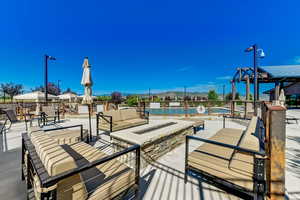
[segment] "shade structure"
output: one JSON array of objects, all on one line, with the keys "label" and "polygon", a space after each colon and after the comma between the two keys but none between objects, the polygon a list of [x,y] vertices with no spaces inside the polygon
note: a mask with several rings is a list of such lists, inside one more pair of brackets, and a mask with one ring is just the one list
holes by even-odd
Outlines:
[{"label": "shade structure", "polygon": [[78,96],[76,94],[72,93],[64,93],[66,94],[62,94],[58,96],[60,98],[58,99],[65,100],[69,100],[70,102],[75,101],[77,100]]},{"label": "shade structure", "polygon": [[93,84],[91,77],[91,71],[90,69],[91,67],[88,61],[88,60],[87,56],[84,60],[82,67],[83,67],[83,73],[81,83],[84,87],[84,94],[82,102],[82,104],[91,104],[93,102],[92,95],[92,88],[91,88]]},{"label": "shade structure", "polygon": [[[13,97],[14,100],[34,100],[36,101],[45,100],[45,93],[40,91],[34,91],[36,92],[32,92],[24,94],[18,95]],[[53,95],[49,94],[48,95],[48,99],[58,99],[58,96]]]}]

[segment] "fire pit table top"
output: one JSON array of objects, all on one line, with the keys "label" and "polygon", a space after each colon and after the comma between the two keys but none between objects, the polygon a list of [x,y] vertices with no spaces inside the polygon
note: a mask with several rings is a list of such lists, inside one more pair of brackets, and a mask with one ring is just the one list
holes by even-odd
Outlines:
[{"label": "fire pit table top", "polygon": [[168,136],[180,131],[193,127],[193,126],[195,122],[191,121],[187,121],[174,119],[170,119],[166,120],[150,120],[149,124],[144,125],[118,131],[111,133],[111,137],[114,138],[125,141],[126,142],[132,144],[138,144],[142,146],[146,144],[150,143],[160,138]]}]

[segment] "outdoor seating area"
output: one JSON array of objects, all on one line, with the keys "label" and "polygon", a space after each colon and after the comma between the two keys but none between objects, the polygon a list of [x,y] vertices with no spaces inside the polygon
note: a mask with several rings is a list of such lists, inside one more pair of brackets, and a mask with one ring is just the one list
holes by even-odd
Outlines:
[{"label": "outdoor seating area", "polygon": [[[220,130],[213,136],[207,139],[189,136],[186,139],[186,149],[187,147],[185,176],[186,182],[188,175],[197,175],[202,177],[210,183],[214,184],[229,192],[241,197],[242,198],[264,199],[265,192],[265,153],[262,148],[261,150],[259,132],[260,121],[257,117],[253,117],[245,131],[241,129],[223,128]],[[189,140],[196,140],[205,142],[195,150],[188,154]]]},{"label": "outdoor seating area", "polygon": [[166,1],[63,1],[3,1],[1,33],[0,119],[0,200],[226,200],[300,200],[300,72],[299,35],[300,1]]},{"label": "outdoor seating area", "polygon": [[[30,134],[26,133],[22,133],[22,179],[26,180],[28,197],[33,193],[35,199],[109,199],[125,194],[133,187],[137,191],[139,176],[139,146],[133,146],[111,155],[108,155],[88,144],[82,142],[78,142],[70,144],[69,142],[63,143],[58,142],[56,136],[46,134],[42,131],[35,131]],[[119,161],[117,158],[130,152],[136,152],[136,164],[135,168],[131,168]]]},{"label": "outdoor seating area", "polygon": [[135,109],[129,108],[131,109],[114,110],[106,111],[98,113],[96,117],[97,117],[97,135],[100,129],[101,130],[111,132],[128,128],[141,125],[147,124],[149,121],[149,113],[145,111],[146,112],[139,112]]},{"label": "outdoor seating area", "polygon": [[[176,191],[187,199],[192,199],[199,195],[204,197],[199,199],[213,199],[208,196],[214,196],[214,199],[258,199],[267,199],[274,189],[280,194],[279,186],[270,185],[270,176],[279,173],[268,169],[273,165],[268,158],[275,155],[271,161],[275,163],[280,151],[277,146],[276,152],[268,145],[270,141],[274,141],[274,128],[266,130],[267,115],[259,117],[253,117],[249,120],[243,120],[247,126],[236,124],[233,118],[228,118],[224,129],[223,118],[216,117],[216,121],[198,118],[162,119],[155,117],[150,118],[149,123],[142,125],[115,131],[110,135],[102,135],[99,139],[96,132],[97,127],[93,126],[93,140],[89,143],[88,119],[68,119],[63,122],[39,127],[27,120],[27,130],[24,122],[18,123],[5,133],[6,137],[14,133],[14,129],[20,127],[21,139],[21,161],[20,176],[25,180],[19,183],[25,186],[23,195],[27,195],[31,199],[129,199],[137,197],[141,199],[166,198],[164,187],[169,188],[171,197],[175,197]],[[279,109],[267,104],[265,110],[260,111],[269,115]],[[205,125],[205,129],[196,130],[195,127]],[[92,125],[98,124],[97,119],[92,118]],[[193,188],[182,193],[184,187]],[[199,191],[199,181],[204,189]],[[298,126],[296,123],[290,126]],[[282,119],[286,119],[283,114]]]}]

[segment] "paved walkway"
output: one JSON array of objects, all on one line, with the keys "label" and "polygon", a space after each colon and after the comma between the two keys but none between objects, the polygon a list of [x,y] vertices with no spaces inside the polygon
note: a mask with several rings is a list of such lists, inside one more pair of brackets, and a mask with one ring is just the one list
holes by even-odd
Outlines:
[{"label": "paved walkway", "polygon": [[[191,200],[204,199],[238,199],[216,188],[189,177],[189,183],[184,184],[184,145],[181,145],[141,171],[141,188],[140,198],[150,200],[158,199],[183,200],[187,199]],[[13,200],[25,198],[25,184],[20,181],[20,160],[21,134],[24,130],[24,123],[13,125],[13,128],[7,133],[0,136],[0,199],[4,198]],[[300,191],[299,187],[300,183],[300,125],[294,124],[287,124],[287,144],[286,153],[287,157],[286,162],[286,179],[287,199],[300,199]],[[222,128],[222,119],[215,119],[213,120],[206,120],[206,130],[197,132],[197,135],[206,138],[210,137],[218,130]],[[64,125],[83,124],[85,128],[88,128],[88,119],[73,119],[65,121]],[[226,125],[233,128],[246,128],[234,122],[229,121]],[[288,114],[300,117],[300,110],[290,110]],[[94,136],[96,132],[95,127],[95,119],[92,119],[92,129]],[[202,143],[196,142],[191,142],[192,147],[195,148]],[[109,141],[109,137],[105,135],[101,135],[103,140]],[[100,142],[96,145],[101,145]]]}]

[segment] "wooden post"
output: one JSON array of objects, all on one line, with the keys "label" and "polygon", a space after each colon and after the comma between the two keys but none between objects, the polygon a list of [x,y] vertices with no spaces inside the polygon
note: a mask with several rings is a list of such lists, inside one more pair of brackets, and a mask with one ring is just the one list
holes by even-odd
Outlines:
[{"label": "wooden post", "polygon": [[248,75],[244,78],[246,78],[246,100],[250,100],[250,80]]},{"label": "wooden post", "polygon": [[188,109],[188,104],[186,100],[184,102],[185,112],[185,116],[187,119],[188,115],[187,111]]},{"label": "wooden post", "polygon": [[246,101],[250,101],[250,79],[248,75],[244,78],[246,78],[246,96],[245,111],[245,119],[247,116],[247,114],[250,110],[251,104],[248,102]]},{"label": "wooden post", "polygon": [[231,113],[232,117],[234,117],[235,111],[235,102],[234,101],[236,96],[236,92],[235,81],[233,80],[231,81],[232,85],[232,98],[231,109]]},{"label": "wooden post", "polygon": [[284,200],[285,194],[285,152],[286,130],[285,118],[286,116],[286,111],[285,107],[279,106],[274,106],[268,105],[267,117],[265,125],[266,125],[266,143],[267,141],[266,149],[267,155],[269,159],[268,160],[266,166],[266,170],[268,194],[268,200]]},{"label": "wooden post", "polygon": [[276,82],[275,85],[275,92],[274,99],[272,99],[277,101],[279,98],[280,90],[280,86],[279,82]]}]

